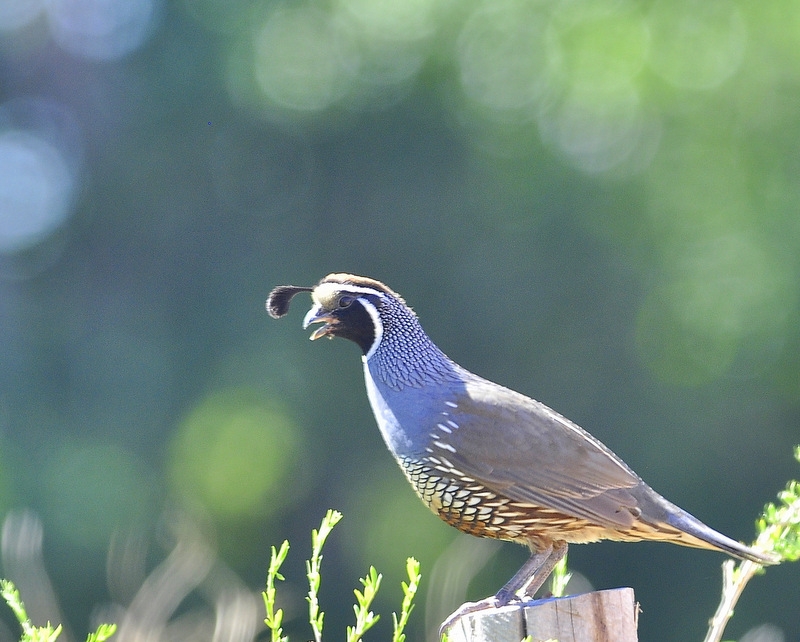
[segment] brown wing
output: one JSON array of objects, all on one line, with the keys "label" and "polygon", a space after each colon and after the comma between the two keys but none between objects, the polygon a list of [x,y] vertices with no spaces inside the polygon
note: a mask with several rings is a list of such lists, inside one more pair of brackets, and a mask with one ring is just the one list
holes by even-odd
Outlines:
[{"label": "brown wing", "polygon": [[514,500],[554,509],[608,528],[629,529],[640,512],[632,490],[644,482],[603,444],[576,425],[544,405],[520,394],[488,381],[482,381],[476,385],[468,383],[465,392],[453,399],[458,407],[448,408],[448,415],[459,427],[448,434],[444,447],[433,444],[434,454],[449,461],[459,470],[493,490]]}]

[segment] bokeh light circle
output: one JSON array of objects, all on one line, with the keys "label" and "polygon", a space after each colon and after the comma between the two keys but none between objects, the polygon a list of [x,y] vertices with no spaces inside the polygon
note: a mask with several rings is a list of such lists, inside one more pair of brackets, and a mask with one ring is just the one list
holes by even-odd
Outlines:
[{"label": "bokeh light circle", "polygon": [[57,43],[66,51],[86,58],[98,60],[117,60],[139,48],[150,34],[156,14],[155,0],[48,0],[46,10],[51,32]]},{"label": "bokeh light circle", "polygon": [[714,89],[738,71],[744,57],[747,38],[747,28],[741,11],[734,0],[660,0],[652,6],[649,19],[653,42],[650,52],[650,62],[653,69],[673,86],[684,89],[703,90]]},{"label": "bokeh light circle", "polygon": [[[671,275],[649,293],[640,310],[637,320],[637,346],[644,361],[660,379],[679,385],[694,386],[705,384],[727,374],[735,364],[737,377],[748,377],[761,365],[751,356],[758,353],[754,346],[766,347],[786,342],[789,321],[797,303],[797,296],[792,287],[791,272],[750,234],[729,234],[689,245],[684,250],[684,257],[673,260]],[[737,358],[745,348],[751,357],[748,363]]]},{"label": "bokeh light circle", "polygon": [[647,123],[642,112],[641,103],[638,93],[632,86],[626,92],[619,90],[601,94],[576,90],[570,92],[550,111],[542,115],[540,123],[544,140],[551,143],[575,166],[589,173],[603,172],[618,166],[631,156],[645,137]]},{"label": "bokeh light circle", "polygon": [[523,110],[532,116],[541,101],[548,96],[552,88],[545,36],[550,17],[546,5],[508,0],[484,3],[467,20],[457,42],[457,60],[462,88],[467,96],[478,103],[499,112],[515,112]]},{"label": "bokeh light circle", "polygon": [[645,67],[650,40],[649,29],[637,6],[626,0],[591,0],[586,2],[561,4],[555,11],[547,29],[547,52],[552,75],[561,89],[560,96],[539,113],[540,129],[544,140],[553,146],[572,165],[591,174],[619,168],[619,175],[628,175],[643,170],[651,158],[658,138],[657,125],[646,110],[638,84],[638,76]]},{"label": "bokeh light circle", "polygon": [[75,184],[73,176],[62,153],[47,141],[33,133],[20,130],[10,130],[0,133],[0,253],[16,252],[32,246],[50,234],[62,224],[70,213]]},{"label": "bokeh light circle", "polygon": [[257,83],[264,95],[278,107],[302,111],[321,111],[336,103],[351,90],[358,71],[360,60],[357,43],[347,24],[326,12],[312,7],[279,5],[271,13],[256,35],[254,45],[255,60],[254,71]]},{"label": "bokeh light circle", "polygon": [[233,389],[212,394],[200,402],[181,424],[172,442],[169,466],[172,487],[180,495],[199,502],[214,515],[224,519],[258,517],[269,514],[282,504],[287,495],[283,484],[294,465],[300,442],[299,429],[293,420],[278,404],[266,401],[247,391]]},{"label": "bokeh light circle", "polygon": [[560,4],[548,26],[547,37],[548,57],[553,67],[553,71],[566,86],[586,92],[610,93],[618,89],[627,94],[632,83],[646,65],[650,41],[649,26],[634,3],[626,0],[592,0],[584,2]]},{"label": "bokeh light circle", "polygon": [[432,0],[406,0],[402,2],[395,0],[340,0],[341,5],[357,24],[365,38],[398,41],[411,41],[429,37],[436,29],[435,13],[439,3]]}]

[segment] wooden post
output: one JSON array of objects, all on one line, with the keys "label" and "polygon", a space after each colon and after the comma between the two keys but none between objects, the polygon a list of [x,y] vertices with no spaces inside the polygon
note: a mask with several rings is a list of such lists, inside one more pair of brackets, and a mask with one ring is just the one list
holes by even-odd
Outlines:
[{"label": "wooden post", "polygon": [[560,642],[637,642],[638,605],[635,601],[633,588],[619,588],[560,598],[551,598],[471,613],[458,620],[448,633],[448,642],[519,642],[528,635],[532,636],[533,642],[544,642],[551,639]]}]

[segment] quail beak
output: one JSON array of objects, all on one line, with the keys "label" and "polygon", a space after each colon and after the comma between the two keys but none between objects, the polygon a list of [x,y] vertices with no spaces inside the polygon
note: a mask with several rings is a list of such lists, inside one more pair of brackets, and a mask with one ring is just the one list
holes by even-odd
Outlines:
[{"label": "quail beak", "polygon": [[303,322],[303,329],[307,329],[311,324],[318,323],[325,323],[322,327],[315,329],[309,337],[312,341],[329,335],[333,329],[333,324],[337,321],[330,313],[317,304],[308,311]]}]

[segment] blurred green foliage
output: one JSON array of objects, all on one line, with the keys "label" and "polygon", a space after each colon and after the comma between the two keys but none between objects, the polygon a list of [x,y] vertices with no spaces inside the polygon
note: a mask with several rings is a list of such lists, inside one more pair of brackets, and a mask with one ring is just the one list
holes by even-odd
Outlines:
[{"label": "blurred green foliage", "polygon": [[152,478],[152,473],[138,460],[115,444],[73,440],[61,444],[51,452],[52,458],[45,461],[38,475],[42,496],[42,511],[58,535],[67,539],[72,545],[93,551],[107,547],[113,532],[135,529],[140,523],[152,518],[159,499],[157,484]]},{"label": "blurred green foliage", "polygon": [[[24,604],[21,599],[19,592],[10,580],[0,580],[0,594],[15,616],[22,629],[22,634],[19,642],[56,642],[62,631],[62,625],[56,625],[54,629],[51,624],[41,627],[34,626],[29,618]],[[113,624],[100,624],[95,632],[90,632],[87,636],[87,642],[104,642],[114,635],[117,626]]]},{"label": "blurred green foliage", "polygon": [[[405,296],[436,343],[469,369],[541,399],[595,433],[664,495],[735,538],[750,539],[749,518],[794,472],[784,454],[797,442],[800,395],[800,189],[800,7],[794,1],[634,0],[330,0],[136,0],[78,3],[86,20],[69,21],[68,3],[19,0],[0,12],[0,495],[3,507],[29,506],[41,513],[54,582],[79,630],[105,592],[104,559],[111,533],[137,531],[158,540],[157,518],[166,503],[186,504],[217,530],[221,554],[252,587],[260,584],[272,541],[303,537],[320,511],[337,504],[348,516],[346,543],[329,547],[329,626],[342,631],[350,614],[348,578],[374,563],[392,584],[403,578],[402,560],[412,555],[432,570],[407,635],[418,640],[455,606],[433,598],[474,599],[505,582],[525,554],[508,544],[470,586],[452,588],[469,558],[444,568],[462,541],[418,502],[386,452],[367,406],[356,348],[343,342],[310,346],[300,328],[302,298],[285,323],[273,323],[263,311],[264,296],[277,283],[311,284],[329,272],[346,270],[380,278]],[[717,555],[665,546],[602,544],[571,549],[571,565],[598,587],[632,585],[644,606],[640,636],[650,640],[699,639],[714,601]],[[728,633],[736,637],[758,622],[775,622],[791,640],[800,632],[796,576],[780,567],[751,589]],[[295,636],[298,605],[286,604],[283,627]],[[383,620],[373,634],[389,636]]]},{"label": "blurred green foliage", "polygon": [[[222,522],[263,517],[279,509],[282,503],[291,499],[281,491],[291,485],[290,476],[302,441],[300,430],[286,412],[275,403],[262,400],[259,395],[243,390],[224,390],[215,392],[200,402],[177,428],[170,446],[168,470],[171,487],[187,501],[199,503],[211,512],[214,518]],[[301,494],[299,487],[293,489],[293,498]]]}]

